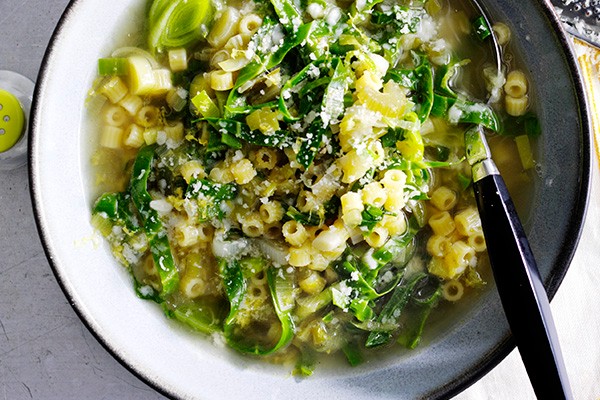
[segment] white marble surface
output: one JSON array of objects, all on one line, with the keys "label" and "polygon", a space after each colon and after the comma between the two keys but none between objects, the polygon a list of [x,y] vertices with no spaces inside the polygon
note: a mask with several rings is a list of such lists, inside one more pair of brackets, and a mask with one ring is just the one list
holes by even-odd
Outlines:
[{"label": "white marble surface", "polygon": [[[165,398],[142,382],[111,357],[87,330],[68,303],[54,277],[45,256],[36,230],[29,193],[27,169],[25,167],[9,172],[0,172],[0,398],[9,400],[32,399],[160,399]],[[580,399],[597,399],[600,395],[600,363],[597,357],[600,320],[598,311],[591,316],[596,328],[585,327],[589,316],[584,314],[581,307],[573,309],[572,304],[584,305],[589,298],[577,288],[577,278],[586,277],[593,283],[600,281],[600,270],[590,271],[591,263],[600,257],[596,242],[598,238],[597,220],[588,223],[584,234],[591,239],[577,255],[573,266],[553,305],[558,331],[569,339],[563,344],[568,368],[578,373],[571,379]],[[0,69],[13,70],[35,80],[47,43],[56,24],[68,2],[67,0],[0,0]],[[517,352],[513,352],[503,363],[479,382],[457,397],[461,399],[523,399],[534,398]],[[597,209],[592,217],[599,218]],[[595,299],[600,300],[597,289]]]}]

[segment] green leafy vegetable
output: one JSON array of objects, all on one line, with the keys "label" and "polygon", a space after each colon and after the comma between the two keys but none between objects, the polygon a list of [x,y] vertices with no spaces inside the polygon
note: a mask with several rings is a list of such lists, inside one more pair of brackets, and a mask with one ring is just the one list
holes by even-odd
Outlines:
[{"label": "green leafy vegetable", "polygon": [[203,222],[215,219],[221,220],[224,216],[223,205],[224,201],[232,200],[236,198],[238,193],[238,188],[234,183],[226,184],[221,184],[210,181],[206,179],[196,179],[191,181],[186,191],[185,198],[196,199],[199,207],[199,220]]},{"label": "green leafy vegetable", "polygon": [[133,166],[130,188],[131,196],[143,224],[144,229],[155,265],[159,275],[162,287],[161,294],[163,297],[171,293],[177,289],[179,282],[179,276],[171,250],[166,229],[164,228],[157,211],[151,207],[152,198],[147,188],[148,183],[148,179],[152,170],[155,146],[145,146],[138,153]]},{"label": "green leafy vegetable", "polygon": [[368,232],[371,232],[375,227],[383,218],[385,212],[381,208],[370,205],[366,205],[364,210],[362,212],[362,221],[359,225],[366,228]]},{"label": "green leafy vegetable", "polygon": [[[428,279],[428,275],[420,273],[411,278],[409,282],[399,284],[392,293],[390,298],[386,303],[375,321],[390,325],[396,327],[403,310],[411,298],[416,287],[423,281]],[[393,329],[390,330],[374,331],[370,333],[365,344],[367,348],[377,347],[389,342],[392,336]]]},{"label": "green leafy vegetable", "polygon": [[320,226],[324,221],[324,213],[318,212],[300,212],[294,207],[290,205],[287,209],[286,214],[287,217],[304,225],[309,226]]}]

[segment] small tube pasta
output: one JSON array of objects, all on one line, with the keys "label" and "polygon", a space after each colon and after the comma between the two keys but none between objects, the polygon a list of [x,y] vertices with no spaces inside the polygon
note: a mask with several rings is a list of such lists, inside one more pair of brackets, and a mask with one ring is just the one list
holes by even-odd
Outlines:
[{"label": "small tube pasta", "polygon": [[407,228],[407,221],[404,213],[401,212],[397,215],[384,215],[381,224],[384,228],[388,230],[389,234],[392,236],[403,234]]},{"label": "small tube pasta", "polygon": [[183,123],[179,121],[179,122],[176,123],[172,125],[165,125],[164,130],[166,134],[167,138],[175,142],[179,142],[183,141],[184,137],[184,128]]},{"label": "small tube pasta", "polygon": [[348,239],[348,235],[345,229],[339,229],[332,225],[329,229],[323,231],[316,236],[312,243],[313,247],[317,250],[323,252],[333,252],[345,243]]},{"label": "small tube pasta", "polygon": [[360,224],[362,220],[362,212],[364,208],[362,201],[362,197],[360,193],[356,192],[348,192],[341,196],[342,218],[345,224],[352,227]]},{"label": "small tube pasta", "polygon": [[234,177],[230,169],[226,168],[215,167],[213,168],[212,168],[209,174],[209,178],[214,181],[220,183],[229,183],[234,181]]},{"label": "small tube pasta", "polygon": [[431,256],[436,257],[443,257],[446,252],[447,252],[449,247],[451,243],[448,237],[439,235],[432,235],[428,240],[426,245],[427,251]]},{"label": "small tube pasta", "polygon": [[142,107],[143,105],[143,100],[139,96],[128,94],[120,100],[118,104],[128,112],[131,116],[135,116]]},{"label": "small tube pasta", "polygon": [[277,152],[273,149],[265,147],[262,147],[256,151],[255,154],[254,162],[257,169],[263,169],[272,170],[277,164],[278,159]]},{"label": "small tube pasta", "polygon": [[261,236],[264,232],[264,224],[258,212],[252,212],[243,217],[241,221],[242,228],[242,232],[246,235],[250,237],[257,237]]},{"label": "small tube pasta", "polygon": [[237,33],[238,26],[238,22],[240,15],[238,10],[233,7],[227,7],[218,19],[214,22],[211,30],[207,37],[207,40],[212,47],[219,48],[223,46],[227,41],[231,37]]},{"label": "small tube pasta", "polygon": [[249,296],[253,298],[251,301],[257,301],[261,302],[267,299],[268,295],[268,291],[266,285],[263,283],[250,279],[248,286],[247,292]]},{"label": "small tube pasta", "polygon": [[362,210],[364,209],[364,207],[361,194],[357,192],[348,192],[342,195],[340,199],[343,212],[355,209]]},{"label": "small tube pasta", "polygon": [[499,45],[503,45],[507,44],[510,40],[511,36],[511,32],[509,27],[506,24],[502,23],[495,23],[492,28],[493,32],[496,36],[496,39]]},{"label": "small tube pasta", "polygon": [[310,249],[310,245],[306,246],[298,247],[291,247],[289,250],[289,254],[288,261],[290,265],[297,267],[303,267],[308,266],[311,262],[312,258]]},{"label": "small tube pasta", "polygon": [[244,184],[248,183],[255,177],[257,173],[251,161],[245,158],[238,161],[232,165],[230,169],[234,179],[238,184]]},{"label": "small tube pasta", "polygon": [[442,211],[447,211],[453,208],[456,204],[458,199],[456,192],[445,186],[440,186],[431,194],[430,201],[433,206]]},{"label": "small tube pasta", "polygon": [[191,160],[183,164],[180,168],[180,172],[185,181],[189,184],[193,179],[201,179],[207,177],[203,166],[199,160]]},{"label": "small tube pasta", "polygon": [[98,92],[104,95],[111,103],[116,104],[126,96],[128,92],[128,89],[125,83],[117,76],[111,76],[103,81],[99,89],[98,88]]},{"label": "small tube pasta", "polygon": [[527,79],[524,73],[520,70],[514,70],[509,72],[506,78],[506,82],[504,86],[504,90],[506,94],[512,97],[516,98],[520,98],[526,95],[528,90],[528,84]]},{"label": "small tube pasta", "polygon": [[443,211],[434,215],[430,217],[428,223],[432,229],[435,235],[444,236],[448,236],[454,231],[456,226],[454,221],[452,217],[447,211]]},{"label": "small tube pasta", "polygon": [[240,19],[238,27],[239,32],[244,35],[254,34],[262,24],[262,18],[256,14],[248,14]]},{"label": "small tube pasta", "polygon": [[386,210],[392,212],[396,213],[400,211],[406,204],[406,200],[403,193],[403,186],[398,185],[395,188],[389,185],[385,187],[387,193],[387,197],[384,206]]},{"label": "small tube pasta", "polygon": [[453,302],[457,301],[461,299],[464,293],[464,288],[463,284],[459,281],[454,279],[444,283],[442,286],[442,294],[443,298],[449,301]]},{"label": "small tube pasta", "polygon": [[520,116],[525,114],[527,110],[528,106],[528,97],[524,96],[517,98],[506,94],[505,99],[505,108],[507,113],[512,116]]},{"label": "small tube pasta", "polygon": [[198,297],[205,293],[207,283],[202,279],[198,277],[194,277],[187,279],[182,279],[180,285],[180,289],[183,295],[189,299],[193,299]]},{"label": "small tube pasta", "polygon": [[279,221],[283,218],[284,212],[283,207],[280,202],[276,201],[270,201],[265,203],[260,206],[259,211],[261,217],[264,222],[268,224],[273,223]]},{"label": "small tube pasta", "polygon": [[314,295],[322,292],[326,285],[326,281],[318,272],[310,270],[306,270],[306,274],[298,282],[299,287],[307,294]]},{"label": "small tube pasta", "polygon": [[281,238],[282,234],[281,233],[282,226],[280,222],[273,222],[275,223],[271,223],[265,224],[264,236],[268,239],[277,239]]},{"label": "small tube pasta", "polygon": [[109,125],[103,126],[100,139],[100,145],[104,147],[114,149],[118,149],[122,147],[122,143],[123,139],[124,131],[122,128]]},{"label": "small tube pasta", "polygon": [[381,182],[386,189],[390,188],[393,189],[404,186],[406,182],[406,174],[400,170],[391,169],[385,172]]},{"label": "small tube pasta", "polygon": [[385,227],[380,226],[376,226],[372,231],[372,232],[365,237],[365,241],[373,248],[378,248],[384,245],[389,237],[389,233]]},{"label": "small tube pasta", "polygon": [[127,123],[128,119],[128,115],[126,111],[121,107],[116,105],[112,105],[107,107],[103,109],[103,119],[106,124],[117,127],[121,127]]},{"label": "small tube pasta", "polygon": [[143,135],[146,145],[150,145],[156,143],[157,143],[158,138],[159,134],[159,129],[157,128],[147,128],[146,130],[145,128]]},{"label": "small tube pasta", "polygon": [[388,194],[381,184],[380,182],[374,181],[364,186],[362,190],[362,199],[363,203],[372,205],[376,207],[381,207],[386,203],[388,198]]},{"label": "small tube pasta", "polygon": [[343,213],[342,218],[345,224],[349,226],[350,227],[354,227],[360,224],[362,220],[362,211],[358,209],[352,209]]},{"label": "small tube pasta", "polygon": [[196,75],[190,84],[189,93],[189,98],[192,99],[203,91],[205,91],[210,98],[214,98],[215,93],[214,92],[210,85],[210,73],[201,73]]},{"label": "small tube pasta", "polygon": [[286,241],[293,246],[299,247],[309,238],[309,234],[304,226],[300,223],[294,220],[290,220],[283,224],[282,229],[282,233]]},{"label": "small tube pasta", "polygon": [[127,129],[126,128],[124,143],[127,146],[134,148],[138,148],[142,147],[145,143],[144,134],[144,129],[138,125],[131,123]]},{"label": "small tube pasta", "polygon": [[462,240],[458,240],[451,244],[449,254],[445,256],[445,262],[449,263],[448,268],[452,272],[451,277],[457,276],[465,270],[467,266],[474,266],[476,263],[476,257],[474,249]]},{"label": "small tube pasta", "polygon": [[309,265],[308,264],[308,268],[314,271],[322,271],[326,270],[330,263],[330,259],[329,261],[324,255],[317,252],[313,252],[311,256],[311,261]]},{"label": "small tube pasta", "polygon": [[141,108],[138,112],[135,117],[135,122],[139,125],[146,128],[157,126],[160,122],[161,118],[161,112],[159,108],[154,106],[145,106]]},{"label": "small tube pasta", "polygon": [[198,241],[202,243],[208,243],[212,241],[213,240],[214,232],[214,228],[211,224],[207,223],[203,223],[198,227],[198,231],[197,233],[198,237]]},{"label": "small tube pasta", "polygon": [[464,236],[469,236],[482,231],[481,223],[477,209],[473,207],[469,207],[455,215],[454,219],[456,226],[457,231]]},{"label": "small tube pasta", "polygon": [[259,286],[264,286],[268,284],[268,281],[267,276],[264,270],[261,270],[256,273],[250,278],[253,284]]},{"label": "small tube pasta", "polygon": [[486,247],[485,236],[484,238],[483,232],[474,232],[474,233],[468,236],[467,243],[477,252],[482,252],[486,250],[487,246]]},{"label": "small tube pasta", "polygon": [[336,160],[343,173],[343,176],[341,180],[344,183],[352,183],[363,177],[373,165],[373,160],[371,156],[367,154],[359,153],[353,149],[341,157]]},{"label": "small tube pasta", "polygon": [[175,236],[177,240],[178,245],[185,247],[189,247],[194,245],[198,243],[199,232],[197,227],[193,225],[189,224],[184,224],[176,226],[175,231]]}]

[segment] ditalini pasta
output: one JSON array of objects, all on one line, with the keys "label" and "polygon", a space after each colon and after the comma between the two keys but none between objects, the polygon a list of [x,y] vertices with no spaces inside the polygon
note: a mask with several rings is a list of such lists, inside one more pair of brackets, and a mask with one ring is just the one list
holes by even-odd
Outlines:
[{"label": "ditalini pasta", "polygon": [[221,335],[230,348],[281,363],[295,362],[297,374],[311,374],[317,354],[344,353],[352,366],[396,342],[413,349],[419,342],[431,311],[441,302],[461,302],[481,287],[486,247],[464,157],[463,132],[474,124],[482,125],[495,137],[518,142],[504,158],[522,174],[535,165],[531,143],[539,131],[529,98],[530,87],[524,70],[494,71],[485,39],[492,34],[506,47],[511,34],[506,25],[496,24],[493,30],[478,16],[438,0],[421,2],[368,1],[344,2],[310,0],[302,5],[288,0],[214,3],[208,0],[170,1],[158,0],[149,3],[144,44],[120,49],[99,61],[99,77],[92,87],[90,104],[103,104],[97,115],[98,149],[93,158],[101,194],[93,206],[92,223],[107,240],[116,259],[131,271],[137,295],[161,304],[167,315],[211,336]]}]

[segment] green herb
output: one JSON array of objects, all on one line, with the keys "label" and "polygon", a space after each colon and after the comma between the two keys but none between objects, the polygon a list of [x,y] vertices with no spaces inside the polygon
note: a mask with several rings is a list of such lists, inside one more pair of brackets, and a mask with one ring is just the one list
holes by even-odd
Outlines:
[{"label": "green herb", "polygon": [[300,138],[301,142],[301,145],[296,158],[299,164],[306,168],[308,168],[312,163],[316,155],[319,150],[323,140],[323,137],[326,133],[323,123],[320,119],[316,119],[309,126],[304,133],[303,137]]},{"label": "green herb", "polygon": [[492,34],[490,27],[488,25],[486,19],[482,16],[477,17],[472,23],[473,30],[476,37],[481,41],[482,41],[488,37]]},{"label": "green herb", "polygon": [[158,212],[151,207],[152,198],[147,189],[148,181],[152,168],[155,146],[147,146],[140,149],[134,162],[130,184],[131,197],[141,219],[155,265],[159,275],[162,287],[161,294],[163,297],[173,292],[177,289],[179,282],[179,276],[170,247],[167,233],[159,217]]},{"label": "green herb", "polygon": [[196,199],[198,206],[198,217],[199,221],[204,222],[216,219],[220,220],[224,218],[223,202],[235,199],[238,193],[238,187],[235,183],[223,184],[212,182],[206,179],[196,179],[191,181],[184,196],[189,199]]},{"label": "green herb", "polygon": [[324,213],[318,212],[300,212],[294,207],[290,205],[287,209],[286,214],[287,217],[304,225],[309,226],[320,226],[324,221]]},{"label": "green herb", "polygon": [[359,226],[365,227],[368,232],[372,232],[375,227],[383,218],[385,212],[381,208],[370,205],[366,205],[364,210],[362,212],[362,220]]}]

